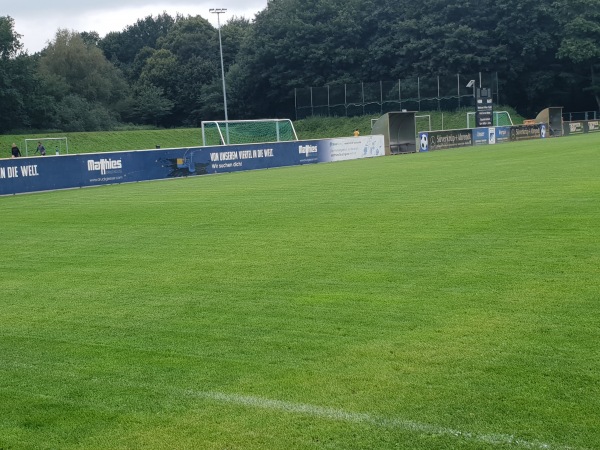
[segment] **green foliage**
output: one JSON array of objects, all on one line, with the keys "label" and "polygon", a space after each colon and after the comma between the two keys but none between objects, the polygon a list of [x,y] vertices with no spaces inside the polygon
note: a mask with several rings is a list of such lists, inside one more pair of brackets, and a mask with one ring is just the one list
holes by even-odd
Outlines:
[{"label": "green foliage", "polygon": [[[548,3],[537,0],[514,0],[467,2],[388,0],[272,0],[252,21],[234,16],[221,25],[222,46],[230,118],[295,117],[295,89],[400,80],[407,94],[422,88],[425,100],[410,108],[434,109],[437,76],[448,79],[460,73],[461,79],[477,79],[480,74],[498,73],[492,85],[502,103],[513,106],[527,117],[550,105],[564,106],[567,111],[591,110],[600,107],[600,91],[598,54],[600,34],[598,0],[554,0]],[[28,56],[27,73],[12,64],[22,48],[11,17],[0,17],[0,100],[11,113],[0,113],[0,130],[35,128],[79,129],[82,123],[66,125],[54,109],[67,96],[79,96],[95,108],[105,107],[104,116],[116,117],[117,121],[168,127],[197,126],[202,121],[224,118],[218,32],[204,17],[161,14],[141,19],[121,32],[113,32],[101,39],[96,31],[74,32],[59,30],[54,41],[38,55]],[[442,98],[449,87],[441,86]],[[441,108],[456,108],[442,103]]]},{"label": "green foliage", "polygon": [[175,55],[180,62],[188,61],[192,57],[197,56],[213,58],[216,53],[218,54],[218,44],[212,25],[205,19],[199,16],[194,17],[180,18],[168,33],[157,41],[157,47],[168,51]]},{"label": "green foliage", "polygon": [[22,47],[20,40],[21,36],[14,30],[14,20],[8,16],[0,16],[0,60],[4,61],[14,57],[21,51]]},{"label": "green foliage", "polygon": [[103,51],[107,59],[114,63],[118,67],[123,70],[131,83],[137,80],[136,72],[131,72],[132,65],[140,53],[146,48],[154,49],[158,40],[166,35],[174,25],[176,19],[165,13],[155,16],[148,16],[143,19],[139,19],[135,24],[128,26],[121,32],[113,32],[109,33],[99,42],[99,46]]},{"label": "green foliage", "polygon": [[600,441],[600,313],[599,147],[600,134],[271,170],[15,196],[0,198],[4,256],[0,265],[0,381],[0,448],[114,448],[314,449],[594,449]]},{"label": "green foliage", "polygon": [[[563,24],[563,35],[557,55],[560,59],[572,61],[576,67],[589,67],[588,77],[583,78],[588,85],[584,90],[594,96],[597,105],[600,110],[600,82],[597,77],[596,71],[600,69],[600,12],[598,0],[577,0],[566,2],[557,2],[565,12],[560,19]],[[582,79],[579,77],[575,82],[581,83]]]},{"label": "green foliage", "polygon": [[360,2],[335,0],[314,0],[308,3],[297,0],[270,1],[268,8],[257,15],[251,34],[244,47],[245,62],[254,81],[253,86],[247,86],[252,90],[238,94],[247,96],[244,101],[254,104],[257,110],[264,115],[268,109],[277,111],[277,115],[291,115],[293,103],[293,88],[298,86],[321,85],[342,80],[361,78],[362,63],[366,58],[365,47],[361,48],[364,31],[360,22]]},{"label": "green foliage", "polygon": [[56,80],[56,82],[63,85],[64,92],[77,95],[89,101],[109,105],[123,96],[126,90],[126,84],[120,72],[106,60],[100,49],[92,45],[88,45],[78,33],[65,30],[58,30],[55,39],[46,49],[40,59],[40,73]]},{"label": "green foliage", "polygon": [[57,104],[56,113],[56,120],[59,128],[68,131],[89,131],[110,130],[117,124],[117,118],[109,110],[99,103],[95,102],[90,102],[84,98],[77,95],[70,94],[65,97]]},{"label": "green foliage", "polygon": [[28,117],[25,108],[24,90],[20,83],[28,85],[29,80],[23,64],[23,57],[19,57],[22,46],[20,42],[20,35],[14,30],[14,21],[11,17],[5,16],[0,16],[0,132],[9,130],[27,121]]},{"label": "green foliage", "polygon": [[169,115],[173,109],[174,103],[164,96],[163,90],[151,84],[148,84],[139,86],[135,93],[134,105],[129,108],[130,115],[137,121],[158,126],[162,118]]}]

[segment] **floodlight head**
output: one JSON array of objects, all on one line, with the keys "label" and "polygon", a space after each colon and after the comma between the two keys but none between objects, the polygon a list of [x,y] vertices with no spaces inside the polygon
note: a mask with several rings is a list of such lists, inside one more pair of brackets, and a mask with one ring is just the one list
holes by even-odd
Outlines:
[{"label": "floodlight head", "polygon": [[227,10],[227,8],[212,8],[208,10],[210,11],[208,12],[218,14],[222,13],[225,13]]},{"label": "floodlight head", "polygon": [[470,80],[468,84],[465,86],[468,88],[473,87],[475,83],[475,80]]}]

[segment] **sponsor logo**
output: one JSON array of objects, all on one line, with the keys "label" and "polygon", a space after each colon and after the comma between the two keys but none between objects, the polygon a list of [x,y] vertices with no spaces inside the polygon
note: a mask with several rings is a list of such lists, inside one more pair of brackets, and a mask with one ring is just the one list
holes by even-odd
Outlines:
[{"label": "sponsor logo", "polygon": [[313,145],[300,145],[299,148],[299,154],[305,155],[307,157],[311,154],[319,152],[317,146]]},{"label": "sponsor logo", "polygon": [[122,159],[115,160],[111,159],[101,159],[99,160],[88,160],[87,163],[88,172],[100,171],[101,175],[105,175],[108,171],[117,170],[122,170]]},{"label": "sponsor logo", "polygon": [[491,127],[493,128],[489,128],[488,133],[488,143],[492,145],[496,143],[496,132],[495,128]]},{"label": "sponsor logo", "polygon": [[421,133],[420,136],[420,150],[421,152],[425,152],[428,151],[429,146],[428,139],[428,134],[426,133]]},{"label": "sponsor logo", "polygon": [[569,131],[572,133],[580,132],[583,131],[583,124],[580,122],[571,122],[569,125]]}]

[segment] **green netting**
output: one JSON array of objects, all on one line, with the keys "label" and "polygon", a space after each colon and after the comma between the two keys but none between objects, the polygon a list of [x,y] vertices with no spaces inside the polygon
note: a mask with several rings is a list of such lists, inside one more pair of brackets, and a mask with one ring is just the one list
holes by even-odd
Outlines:
[{"label": "green netting", "polygon": [[[505,111],[493,111],[493,126],[507,126],[514,125],[511,118],[509,112]],[[467,112],[467,128],[474,128],[476,123],[475,118],[475,112]]]},{"label": "green netting", "polygon": [[264,119],[262,120],[234,121],[208,121],[202,122],[203,141],[203,145],[207,146],[214,145],[226,145],[271,142],[281,142],[297,140],[297,136],[292,123],[289,119]]}]

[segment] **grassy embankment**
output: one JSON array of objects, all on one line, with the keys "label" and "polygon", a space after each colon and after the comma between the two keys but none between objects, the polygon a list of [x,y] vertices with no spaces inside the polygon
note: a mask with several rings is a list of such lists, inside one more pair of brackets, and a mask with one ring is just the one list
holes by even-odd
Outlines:
[{"label": "grassy embankment", "polygon": [[[92,132],[55,133],[36,133],[13,135],[0,135],[0,157],[10,157],[11,143],[16,143],[25,156],[25,146],[24,139],[32,139],[44,137],[68,137],[69,153],[88,153],[127,150],[152,149],[157,147],[166,148],[200,146],[202,142],[200,127],[179,129],[139,130]],[[343,117],[316,117],[293,122],[300,139],[314,139],[350,136],[355,128],[359,128],[362,135],[370,135],[371,125],[371,120],[380,116],[364,116],[351,118]],[[432,130],[466,128],[466,110],[454,113],[424,112],[419,114],[431,114]],[[418,131],[427,129],[428,123],[426,119],[418,119],[417,124]],[[522,118],[516,114],[513,110],[509,110],[514,123],[522,123]],[[35,150],[35,141],[28,146],[30,156]],[[54,148],[51,144],[46,146],[49,154],[54,154]],[[505,110],[509,108],[499,107],[498,110]]]}]

